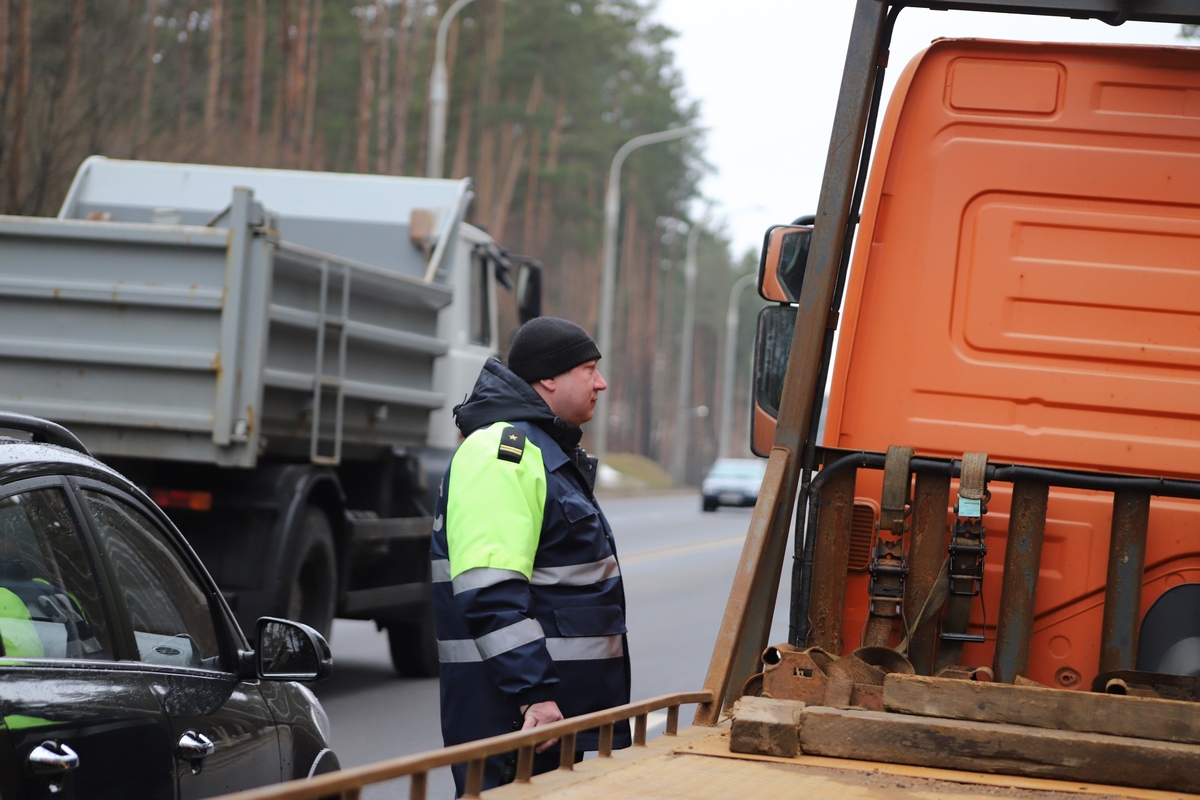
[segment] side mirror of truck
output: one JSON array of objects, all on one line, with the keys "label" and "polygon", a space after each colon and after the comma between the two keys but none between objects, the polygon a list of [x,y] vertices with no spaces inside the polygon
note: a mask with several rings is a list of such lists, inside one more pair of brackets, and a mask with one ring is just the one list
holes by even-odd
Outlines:
[{"label": "side mirror of truck", "polygon": [[812,234],[812,227],[792,224],[771,226],[766,232],[760,259],[758,282],[758,291],[761,297],[768,301],[783,303],[794,303],[799,301]]},{"label": "side mirror of truck", "polygon": [[542,299],[542,284],[541,263],[533,260],[527,260],[519,263],[516,287],[516,294],[518,317],[521,324],[541,315]]},{"label": "side mirror of truck", "polygon": [[755,340],[752,394],[751,449],[754,454],[763,457],[769,456],[773,443],[783,388],[797,316],[797,307],[789,304],[765,307],[759,313]]}]

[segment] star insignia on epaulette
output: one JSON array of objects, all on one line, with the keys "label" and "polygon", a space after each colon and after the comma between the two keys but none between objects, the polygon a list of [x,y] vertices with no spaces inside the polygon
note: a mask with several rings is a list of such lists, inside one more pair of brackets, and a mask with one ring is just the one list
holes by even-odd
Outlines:
[{"label": "star insignia on epaulette", "polygon": [[514,426],[508,426],[502,432],[501,441],[499,445],[497,458],[514,463],[520,463],[523,453],[526,439],[524,431]]}]

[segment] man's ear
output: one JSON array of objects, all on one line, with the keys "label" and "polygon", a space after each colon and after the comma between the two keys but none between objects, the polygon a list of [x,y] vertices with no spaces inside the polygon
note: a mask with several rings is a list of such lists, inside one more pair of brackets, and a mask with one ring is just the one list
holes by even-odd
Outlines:
[{"label": "man's ear", "polygon": [[554,378],[548,378],[546,379],[539,379],[536,383],[540,384],[545,389],[550,392],[556,391],[556,383]]}]

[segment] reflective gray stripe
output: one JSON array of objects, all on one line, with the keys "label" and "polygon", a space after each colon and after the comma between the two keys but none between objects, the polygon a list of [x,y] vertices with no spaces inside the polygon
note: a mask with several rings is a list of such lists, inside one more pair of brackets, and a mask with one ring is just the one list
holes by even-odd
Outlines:
[{"label": "reflective gray stripe", "polygon": [[599,583],[610,578],[616,577],[620,574],[615,556],[610,556],[600,561],[560,567],[534,568],[530,582],[535,585],[543,586],[552,585],[586,586]]},{"label": "reflective gray stripe", "polygon": [[623,638],[620,634],[608,636],[552,638],[547,638],[547,648],[554,661],[595,660],[617,658],[623,656]]},{"label": "reflective gray stripe", "polygon": [[544,638],[544,632],[538,620],[526,618],[514,624],[481,636],[475,640],[480,653],[484,659],[490,658],[529,643]]},{"label": "reflective gray stripe", "polygon": [[436,583],[441,582],[450,582],[450,563],[448,559],[436,559],[431,561],[431,568],[432,582]]},{"label": "reflective gray stripe", "polygon": [[461,639],[437,642],[439,662],[444,663],[462,663],[479,662],[483,660],[473,639]]},{"label": "reflective gray stripe", "polygon": [[[551,657],[556,661],[587,660],[599,660],[622,657],[624,653],[622,635],[594,637],[547,638],[546,645]],[[443,663],[464,663],[479,662],[484,659],[475,640],[461,639],[460,640],[438,641],[438,649],[439,661]]]},{"label": "reflective gray stripe", "polygon": [[466,591],[488,587],[505,581],[514,579],[526,582],[526,577],[522,573],[512,570],[493,568],[474,568],[466,571],[452,579],[453,593],[457,595]]}]

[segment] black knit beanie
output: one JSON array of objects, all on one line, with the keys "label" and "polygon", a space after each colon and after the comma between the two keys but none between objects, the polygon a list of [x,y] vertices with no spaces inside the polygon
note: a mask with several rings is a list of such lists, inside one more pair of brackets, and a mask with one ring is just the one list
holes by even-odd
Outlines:
[{"label": "black knit beanie", "polygon": [[598,359],[602,356],[595,342],[581,326],[564,319],[553,317],[537,317],[523,324],[514,335],[508,354],[508,368],[526,382],[532,383],[538,380],[552,378],[588,361]]}]

